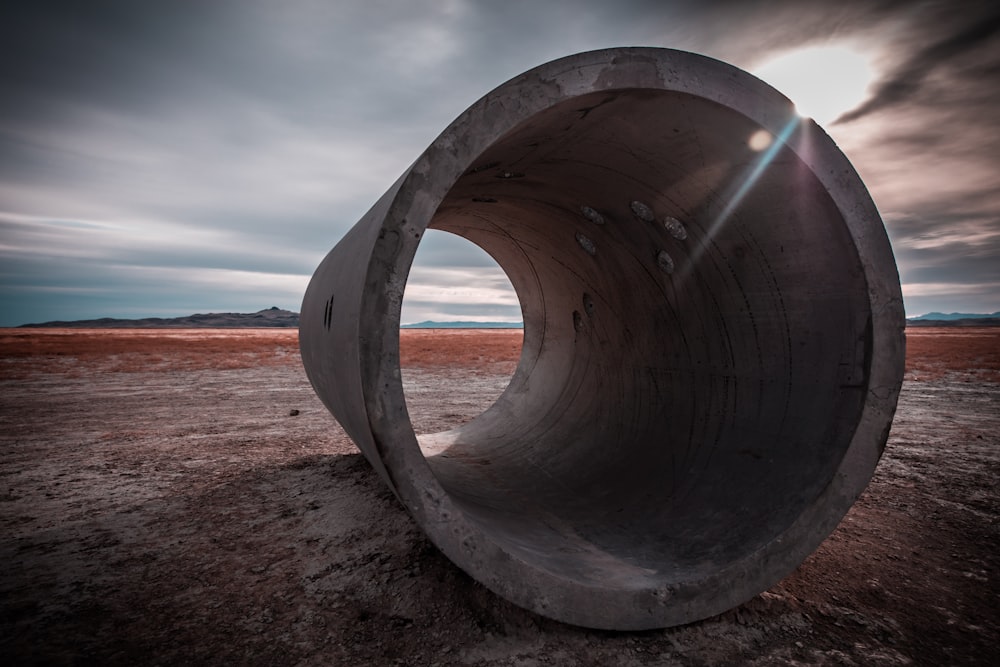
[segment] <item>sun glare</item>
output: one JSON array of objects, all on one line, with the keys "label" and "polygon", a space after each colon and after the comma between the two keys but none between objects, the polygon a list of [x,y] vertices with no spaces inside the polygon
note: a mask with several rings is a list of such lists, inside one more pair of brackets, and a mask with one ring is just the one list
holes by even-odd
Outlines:
[{"label": "sun glare", "polygon": [[812,46],[785,52],[753,69],[752,73],[776,88],[794,102],[800,115],[811,118],[821,125],[831,122],[843,113],[859,105],[865,98],[874,74],[869,58],[848,46],[840,45]]}]

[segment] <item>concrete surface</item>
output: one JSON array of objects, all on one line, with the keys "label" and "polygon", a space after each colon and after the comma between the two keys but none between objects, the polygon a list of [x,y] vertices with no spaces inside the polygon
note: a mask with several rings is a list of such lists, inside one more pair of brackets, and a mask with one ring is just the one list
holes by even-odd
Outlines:
[{"label": "concrete surface", "polygon": [[[320,264],[304,296],[299,334],[303,361],[314,390],[434,543],[455,563],[494,592],[530,610],[561,621],[595,628],[641,629],[689,623],[734,607],[788,575],[830,534],[870,479],[887,438],[904,370],[904,319],[898,277],[885,231],[868,193],[845,157],[814,122],[797,117],[790,102],[758,79],[716,60],[668,49],[624,48],[578,54],[538,67],[504,84],[474,104],[444,131]],[[481,246],[504,268],[521,300],[525,326],[521,360],[506,392],[477,419],[450,432],[417,435],[408,417],[399,368],[399,315],[407,273],[426,228],[452,231]]]}]

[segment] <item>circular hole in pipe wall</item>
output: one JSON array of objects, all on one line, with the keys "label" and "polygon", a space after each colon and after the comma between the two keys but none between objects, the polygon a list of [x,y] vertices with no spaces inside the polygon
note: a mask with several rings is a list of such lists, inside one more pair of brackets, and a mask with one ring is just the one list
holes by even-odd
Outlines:
[{"label": "circular hole in pipe wall", "polygon": [[[508,386],[518,362],[522,344],[521,313],[517,295],[503,269],[481,248],[460,236],[444,231],[428,229],[418,249],[407,282],[402,308],[400,339],[401,374],[408,413],[418,436],[451,430],[473,419],[490,407]],[[426,454],[433,452],[432,437],[428,435],[425,449]]]}]

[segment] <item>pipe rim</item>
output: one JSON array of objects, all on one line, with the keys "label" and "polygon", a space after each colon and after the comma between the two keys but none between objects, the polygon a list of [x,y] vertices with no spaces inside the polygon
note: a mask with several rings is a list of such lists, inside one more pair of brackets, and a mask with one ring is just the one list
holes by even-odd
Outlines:
[{"label": "pipe rim", "polygon": [[[602,71],[609,86],[598,90],[615,90],[616,77],[657,90],[698,94],[745,116],[777,136],[795,111],[790,102],[774,89],[738,69],[707,57],[673,50],[641,47],[602,50],[579,54],[544,64],[506,82],[476,102],[444,131],[409,169],[384,219],[364,282],[382,288],[361,307],[367,310],[360,323],[362,388],[374,442],[395,491],[435,544],[472,577],[518,605],[564,622],[605,629],[646,629],[690,622],[725,611],[773,585],[802,562],[832,531],[868,483],[888,435],[901,381],[904,323],[901,294],[890,247],[877,210],[856,172],[832,141],[812,120],[800,123],[787,144],[794,152],[797,138],[809,135],[813,151],[797,155],[827,190],[839,210],[865,271],[870,307],[873,354],[869,366],[868,394],[854,436],[828,488],[784,533],[757,551],[702,579],[654,589],[625,590],[612,586],[594,586],[552,576],[502,549],[455,505],[424,459],[408,416],[399,367],[399,329],[403,290],[419,240],[447,192],[483,152],[520,123],[555,102],[544,93],[558,87],[557,101],[595,91],[593,79],[578,73]],[[471,141],[469,127],[489,126],[481,138]],[[755,99],[751,108],[735,105],[738,97],[749,94]],[[616,610],[613,622],[605,614],[607,606]]]}]

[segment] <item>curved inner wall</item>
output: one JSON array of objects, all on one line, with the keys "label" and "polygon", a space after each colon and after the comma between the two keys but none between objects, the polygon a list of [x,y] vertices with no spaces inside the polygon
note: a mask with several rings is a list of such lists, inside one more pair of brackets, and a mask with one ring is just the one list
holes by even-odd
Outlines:
[{"label": "curved inner wall", "polygon": [[[491,408],[462,428],[420,437],[433,473],[464,512],[509,553],[555,575],[598,586],[641,586],[696,577],[749,554],[785,530],[828,483],[849,444],[862,409],[867,383],[870,323],[864,272],[840,214],[825,190],[789,148],[755,151],[747,142],[761,127],[730,109],[680,93],[637,91],[596,93],[559,104],[535,116],[490,146],[444,198],[429,226],[458,234],[486,249],[506,271],[521,301],[525,325],[522,358],[507,390]],[[669,215],[684,226],[663,223]]]}]

